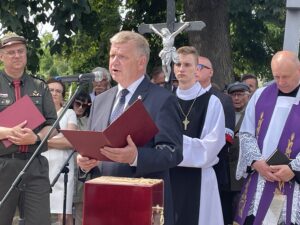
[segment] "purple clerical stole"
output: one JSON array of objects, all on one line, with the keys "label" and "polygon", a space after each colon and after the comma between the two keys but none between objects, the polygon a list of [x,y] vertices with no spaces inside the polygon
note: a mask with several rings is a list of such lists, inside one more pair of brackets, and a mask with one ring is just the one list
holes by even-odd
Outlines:
[{"label": "purple clerical stole", "polygon": [[[259,148],[263,149],[263,142],[268,129],[271,118],[277,101],[278,90],[276,82],[265,89],[261,94],[256,104],[255,110],[256,135]],[[266,181],[264,189],[259,204],[253,225],[260,225],[263,221],[274,196],[275,191],[279,191],[287,197],[286,212],[286,224],[291,224],[291,215],[294,186],[295,181],[282,183],[283,182],[270,182]],[[299,127],[300,115],[300,106],[298,103],[293,105],[288,116],[279,141],[277,149],[288,156],[290,159],[294,159],[300,151],[300,131]],[[247,216],[256,190],[258,178],[258,172],[253,172],[247,179],[242,189],[240,201],[238,207],[238,211],[235,218],[234,225],[240,225],[244,224],[245,219]]]}]

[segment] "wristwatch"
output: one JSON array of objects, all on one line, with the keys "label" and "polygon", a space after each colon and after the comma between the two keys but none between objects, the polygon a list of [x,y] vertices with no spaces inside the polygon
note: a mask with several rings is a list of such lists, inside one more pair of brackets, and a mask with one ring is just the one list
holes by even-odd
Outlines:
[{"label": "wristwatch", "polygon": [[40,144],[41,143],[41,139],[39,135],[37,134],[36,133],[37,138],[35,144]]}]

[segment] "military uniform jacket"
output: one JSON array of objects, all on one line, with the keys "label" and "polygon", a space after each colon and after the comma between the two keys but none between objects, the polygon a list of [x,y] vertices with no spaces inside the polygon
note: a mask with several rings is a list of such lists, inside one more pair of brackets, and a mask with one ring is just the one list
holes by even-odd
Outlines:
[{"label": "military uniform jacket", "polygon": [[[42,80],[38,78],[30,76],[27,74],[23,74],[21,78],[21,96],[28,95],[32,100],[35,105],[43,115],[46,120],[44,123],[34,130],[35,133],[37,133],[44,127],[49,125],[53,125],[57,117],[55,107],[52,98],[52,96],[48,88],[46,83]],[[0,74],[0,117],[2,111],[6,108],[16,102],[15,96],[15,92],[13,83],[13,79],[7,75],[3,71]],[[7,148],[0,142],[0,156],[18,151],[19,147],[16,145],[12,145]],[[29,145],[28,150],[29,152],[33,152],[37,148],[38,144],[32,144],[34,145]],[[47,150],[45,145],[42,149],[42,151]]]}]

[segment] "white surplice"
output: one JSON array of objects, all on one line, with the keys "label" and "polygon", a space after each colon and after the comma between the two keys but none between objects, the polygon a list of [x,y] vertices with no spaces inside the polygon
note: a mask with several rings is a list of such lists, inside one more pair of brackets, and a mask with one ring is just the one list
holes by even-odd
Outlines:
[{"label": "white surplice", "polygon": [[[264,141],[262,152],[259,148],[255,136],[256,125],[255,127],[255,106],[261,94],[266,87],[257,90],[253,95],[248,103],[246,110],[244,119],[240,129],[240,152],[236,175],[237,179],[248,176],[247,167],[250,166],[253,160],[259,160],[263,159],[265,160],[274,152],[277,147],[285,124],[293,104],[299,104],[300,94],[299,90],[296,97],[278,96],[276,103]],[[299,184],[295,183],[292,211],[292,222],[295,223],[300,224],[300,195]],[[259,203],[265,183],[265,181],[260,175],[258,178],[258,183],[255,195],[248,215],[256,215]],[[291,162],[292,168],[300,172],[300,155],[298,154],[296,159]],[[285,222],[285,210],[286,206],[285,205],[279,222]],[[300,121],[295,121],[295,123],[300,123]]]},{"label": "white surplice", "polygon": [[[200,197],[200,201],[199,220],[198,225],[224,225],[223,217],[216,175],[212,166],[218,163],[219,160],[217,156],[220,151],[225,144],[225,121],[224,112],[220,100],[212,94],[209,100],[208,107],[202,132],[200,138],[192,138],[185,135],[183,137],[183,161],[177,166],[200,168],[202,169]],[[207,92],[197,83],[187,90],[177,89],[176,93],[178,97],[183,100],[191,100]]]}]

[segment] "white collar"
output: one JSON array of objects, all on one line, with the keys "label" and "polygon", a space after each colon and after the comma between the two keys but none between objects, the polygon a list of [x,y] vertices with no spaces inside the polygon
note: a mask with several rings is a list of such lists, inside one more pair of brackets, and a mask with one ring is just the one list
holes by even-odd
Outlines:
[{"label": "white collar", "polygon": [[177,97],[183,100],[189,100],[194,99],[199,96],[206,92],[202,87],[199,82],[195,82],[195,83],[191,88],[184,90],[179,87],[177,88],[176,93]]},{"label": "white collar", "polygon": [[[143,80],[145,77],[144,75],[142,76],[127,87],[127,91],[128,90],[130,94],[133,94],[137,88]],[[120,93],[122,89],[123,91],[124,87],[122,87],[119,83],[118,85],[118,91],[116,96],[118,96]]]}]

